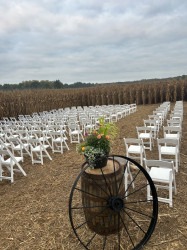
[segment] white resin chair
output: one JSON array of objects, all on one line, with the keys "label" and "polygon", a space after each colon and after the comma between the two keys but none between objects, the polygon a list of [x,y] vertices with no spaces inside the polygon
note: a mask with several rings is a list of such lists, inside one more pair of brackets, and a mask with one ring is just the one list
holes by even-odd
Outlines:
[{"label": "white resin chair", "polygon": [[48,147],[49,149],[49,145],[47,144],[43,144],[42,141],[37,138],[32,138],[34,139],[29,139],[28,142],[30,145],[31,156],[32,164],[37,163],[39,163],[43,165],[43,158],[46,157],[51,160],[52,160],[52,159],[48,152],[47,151]]},{"label": "white resin chair", "polygon": [[80,125],[79,125],[75,123],[73,124],[68,124],[68,125],[70,140],[71,143],[80,143],[81,140],[85,141],[84,140],[84,138],[82,132],[84,132],[80,129]]},{"label": "white resin chair", "polygon": [[[128,157],[139,161],[142,166],[143,164],[143,158],[146,158],[145,150],[142,139],[132,138],[124,138],[124,140],[126,151],[126,156]],[[134,166],[130,166],[129,160],[127,166],[125,173],[125,190],[127,190],[129,181],[129,178],[131,182],[133,178],[132,175],[131,170],[133,170]],[[133,189],[134,187],[134,182],[132,185]]]},{"label": "white resin chair", "polygon": [[157,122],[155,121],[157,120],[151,119],[147,119],[145,120],[144,121],[144,126],[149,127],[152,129],[152,136],[155,140],[157,137],[157,135],[159,131],[159,126]]},{"label": "white resin chair", "polygon": [[132,158],[136,160],[139,160],[140,164],[143,165],[143,158],[146,158],[145,149],[144,144],[142,139],[138,138],[123,138],[124,140],[126,151],[126,156],[130,158]]},{"label": "white resin chair", "polygon": [[152,133],[152,129],[153,128],[144,126],[142,127],[136,127],[139,140],[140,139],[142,139],[145,147],[145,149],[149,149],[151,152],[153,143]]},{"label": "white resin chair", "polygon": [[180,127],[172,126],[163,126],[163,128],[164,138],[169,139],[178,139],[180,142],[181,138],[181,129]]},{"label": "white resin chair", "polygon": [[182,129],[181,122],[178,120],[177,120],[169,119],[171,120],[167,120],[167,126],[171,126],[180,127],[181,131]]},{"label": "white resin chair", "polygon": [[10,142],[10,146],[9,146],[11,150],[15,157],[18,156],[22,157],[24,161],[23,155],[27,155],[31,156],[29,149],[30,149],[29,143],[25,142],[22,142],[20,138],[16,137],[10,137],[6,139],[8,140],[6,141]]},{"label": "white resin chair", "polygon": [[[177,173],[178,171],[178,167],[180,163],[179,152],[179,140],[177,139],[171,139],[159,138],[161,139],[157,139],[158,147],[159,156],[159,160],[163,160],[172,161],[175,163],[175,169]],[[168,158],[165,158],[166,157]]]},{"label": "white resin chair", "polygon": [[162,125],[162,120],[161,120],[159,115],[149,115],[148,114],[149,120],[155,120],[156,121],[157,131],[157,133],[160,129]]},{"label": "white resin chair", "polygon": [[52,144],[52,151],[53,153],[57,152],[61,152],[59,153],[63,154],[63,151],[65,147],[68,151],[69,149],[69,148],[66,142],[67,138],[66,136],[65,138],[63,131],[50,131],[49,134],[51,138]]},{"label": "white resin chair", "polygon": [[[23,159],[22,157],[15,157],[12,153],[6,146],[2,140],[0,140],[0,181],[4,180],[2,179],[10,180],[12,184],[14,181],[14,172],[17,172],[22,173],[25,177],[26,175],[26,173],[25,172],[19,163],[19,162],[24,160]],[[5,169],[6,167],[6,171]]]},{"label": "white resin chair", "polygon": [[[164,161],[160,160],[144,160],[146,169],[153,181],[158,191],[158,201],[168,203],[171,208],[173,205],[173,191],[175,195],[177,191],[176,187],[175,172],[175,171],[173,162]],[[150,187],[148,184],[147,189],[147,198],[149,201],[152,197],[150,191]],[[162,192],[162,198],[159,189],[164,189],[169,191],[169,195],[166,195],[166,194]]]},{"label": "white resin chair", "polygon": [[52,148],[52,146],[50,142],[50,137],[47,132],[45,132],[42,130],[35,130],[31,131],[31,133],[34,139],[35,138],[36,138],[40,140],[42,144],[46,144],[47,145],[51,148]]},{"label": "white resin chair", "polygon": [[[112,156],[108,158],[112,159],[117,160],[124,169],[124,182],[126,194],[128,193],[128,187],[129,183],[131,183],[132,182],[132,186],[134,189],[134,183],[131,181],[133,180],[133,177],[130,170],[129,166],[129,162],[124,158],[120,156]],[[127,200],[127,197],[126,198]]]}]

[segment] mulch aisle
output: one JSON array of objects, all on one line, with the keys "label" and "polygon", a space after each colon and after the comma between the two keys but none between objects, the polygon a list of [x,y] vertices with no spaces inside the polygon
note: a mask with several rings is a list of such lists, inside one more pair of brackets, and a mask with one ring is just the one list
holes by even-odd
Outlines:
[{"label": "mulch aisle", "polygon": [[[64,153],[63,155],[50,153],[53,159],[52,161],[46,160],[43,166],[38,164],[32,165],[29,158],[24,160],[23,167],[27,174],[27,178],[16,173],[15,182],[12,184],[6,181],[0,182],[0,250],[17,250],[35,250],[62,249],[67,250],[74,249],[79,250],[83,249],[73,233],[69,222],[68,209],[69,194],[76,177],[80,171],[84,159],[75,152],[75,145],[70,145],[70,151]],[[187,250],[187,218],[186,214],[187,202],[187,194],[186,190],[187,180],[187,117],[187,104],[185,101],[184,108],[183,135],[181,145],[181,164],[177,177],[177,195],[173,197],[174,205],[173,209],[164,203],[159,203],[159,211],[158,222],[155,230],[150,240],[144,249],[149,250],[170,250],[174,249]],[[113,144],[111,153],[118,154],[125,154],[125,149],[123,141],[123,137],[137,137],[136,130],[136,126],[143,126],[143,119],[147,119],[149,115],[160,105],[154,105],[138,106],[138,111],[118,121],[119,133],[118,137]],[[152,152],[147,151],[147,159],[159,159],[156,142]],[[162,130],[159,136],[162,137]]]}]

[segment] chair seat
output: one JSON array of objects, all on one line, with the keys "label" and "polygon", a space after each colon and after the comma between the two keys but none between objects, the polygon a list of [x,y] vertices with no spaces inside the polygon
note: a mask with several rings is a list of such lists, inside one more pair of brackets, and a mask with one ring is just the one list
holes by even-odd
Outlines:
[{"label": "chair seat", "polygon": [[177,150],[176,147],[168,146],[161,146],[161,154],[167,154],[172,155],[176,155]]},{"label": "chair seat", "polygon": [[79,134],[83,131],[79,130],[73,130],[75,131],[71,131],[71,133],[72,135]]},{"label": "chair seat", "polygon": [[130,145],[128,149],[128,152],[131,153],[140,153],[141,151],[141,146],[135,145]]},{"label": "chair seat", "polygon": [[[19,144],[15,146],[14,149],[21,150],[22,149],[21,144],[20,144]],[[28,143],[27,143],[24,143],[22,144],[25,148],[30,146],[29,145]]]},{"label": "chair seat", "polygon": [[179,135],[177,134],[165,134],[165,138],[168,139],[179,139]]},{"label": "chair seat", "polygon": [[55,142],[64,142],[66,140],[63,138],[59,137],[52,140]]},{"label": "chair seat", "polygon": [[64,129],[60,129],[62,130],[57,130],[57,132],[64,133],[66,133],[66,130]]},{"label": "chair seat", "polygon": [[17,134],[12,134],[11,136],[14,138],[18,138],[20,136]]},{"label": "chair seat", "polygon": [[[31,150],[34,152],[39,152],[41,150],[41,146],[39,145],[35,147]],[[42,145],[46,150],[49,146],[50,145]]]},{"label": "chair seat", "polygon": [[171,175],[172,171],[171,169],[163,168],[152,167],[149,173],[150,177],[156,181],[167,182],[169,182],[170,178],[170,173]]},{"label": "chair seat", "polygon": [[89,125],[85,125],[85,128],[93,128],[95,126],[90,124]]},{"label": "chair seat", "polygon": [[[9,165],[10,165],[12,159],[10,158],[9,158],[5,160],[1,159],[2,163],[2,164]],[[15,158],[17,162],[19,162],[23,160],[23,157],[13,157]],[[14,161],[13,160],[13,162],[14,162]]]},{"label": "chair seat", "polygon": [[29,135],[27,136],[21,137],[21,140],[26,141],[29,139],[33,139],[35,137],[31,135]]},{"label": "chair seat", "polygon": [[42,142],[46,140],[46,138],[44,137],[39,137],[39,140]]},{"label": "chair seat", "polygon": [[8,143],[4,142],[6,143],[3,144],[7,147],[8,147],[12,144]]},{"label": "chair seat", "polygon": [[144,139],[150,139],[151,138],[151,134],[149,133],[140,133],[139,136],[139,138]]},{"label": "chair seat", "polygon": [[21,150],[22,148],[20,144],[15,146],[14,145],[14,150]]}]

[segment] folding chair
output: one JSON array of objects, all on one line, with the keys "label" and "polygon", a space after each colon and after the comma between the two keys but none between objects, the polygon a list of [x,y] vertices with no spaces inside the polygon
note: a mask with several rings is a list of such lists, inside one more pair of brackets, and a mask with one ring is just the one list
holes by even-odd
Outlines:
[{"label": "folding chair", "polygon": [[30,144],[31,156],[32,164],[37,163],[39,163],[43,165],[43,159],[44,157],[48,157],[51,161],[52,159],[48,152],[47,153],[47,148],[49,148],[49,145],[44,144],[37,138],[32,138],[34,139],[29,139],[28,142]]},{"label": "folding chair", "polygon": [[167,126],[171,126],[180,127],[182,131],[182,129],[181,122],[179,120],[169,119],[171,120],[167,120]]},{"label": "folding chair", "polygon": [[92,121],[87,118],[81,118],[80,123],[81,127],[81,131],[82,130],[84,135],[87,134],[91,134],[92,130],[95,128],[95,124],[94,126],[91,122]]},{"label": "folding chair", "polygon": [[[178,167],[180,163],[179,154],[179,140],[177,139],[171,139],[159,138],[161,139],[157,139],[158,147],[159,156],[159,160],[161,160],[174,161],[175,165],[175,169],[177,173],[178,171]],[[170,157],[168,158],[162,158],[166,156]]]},{"label": "folding chair", "polygon": [[[175,173],[174,166],[173,162],[164,161],[160,160],[144,160],[147,172],[148,172],[154,183],[159,192],[159,189],[164,189],[169,190],[169,197],[160,197],[160,191],[158,197],[158,201],[164,202],[169,204],[170,207],[174,206],[173,205],[173,198],[172,200],[173,194],[173,190],[175,195],[177,193],[176,186]],[[150,191],[150,187],[148,184],[147,189],[147,198],[149,201],[152,197]],[[164,192],[162,196],[166,196],[166,194]]]},{"label": "folding chair", "polygon": [[144,121],[144,126],[149,127],[152,129],[152,136],[155,140],[157,137],[157,135],[159,131],[159,126],[157,122],[155,121],[157,120],[151,119],[147,119],[145,120]]},{"label": "folding chair", "polygon": [[[143,159],[146,158],[145,150],[144,145],[142,139],[132,138],[123,138],[124,140],[126,151],[126,156],[130,158],[132,158],[139,161],[142,166],[143,164]],[[131,181],[133,180],[131,170],[135,167],[130,165],[128,161],[127,167],[125,173],[125,190],[127,190],[129,180],[128,182],[129,177]],[[132,185],[134,189],[134,182]]]},{"label": "folding chair", "polygon": [[48,133],[44,132],[42,131],[44,130],[34,130],[30,132],[32,133],[30,134],[34,137],[32,138],[36,138],[40,140],[42,144],[46,144],[49,145],[50,148],[52,148],[52,146],[50,142],[50,138],[52,137],[48,136]]},{"label": "folding chair", "polygon": [[[145,149],[149,149],[151,152],[152,148],[153,141],[152,136],[152,129],[153,128],[144,126],[142,127],[136,127],[139,140],[140,139],[142,139],[145,147]],[[146,145],[148,146],[145,146]]]},{"label": "folding chair", "polygon": [[72,143],[80,143],[80,140],[83,140],[84,142],[84,138],[83,136],[81,128],[80,130],[80,125],[79,125],[75,123],[73,124],[68,124],[69,131],[70,141]]},{"label": "folding chair", "polygon": [[[8,147],[10,147],[13,154],[15,157],[18,154],[18,156],[22,157],[24,162],[24,160],[23,155],[27,154],[27,155],[31,156],[29,149],[29,143],[25,142],[23,142],[17,137],[9,137],[8,139],[7,137],[7,142],[10,142],[10,146]],[[17,151],[17,154],[16,153]]]},{"label": "folding chair", "polygon": [[52,146],[52,150],[53,154],[55,152],[61,152],[59,153],[63,154],[63,148],[67,148],[65,149],[69,150],[69,148],[66,142],[67,138],[66,136],[65,138],[63,131],[50,131],[49,134],[51,136]]},{"label": "folding chair", "polygon": [[151,120],[155,120],[156,122],[157,127],[157,131],[159,131],[162,125],[162,121],[159,115],[148,115],[150,121]]},{"label": "folding chair", "polygon": [[[22,157],[15,157],[12,153],[6,146],[2,140],[0,140],[0,180],[5,179],[10,180],[12,184],[14,181],[14,172],[19,172],[26,176],[26,174],[25,172],[19,163],[19,162],[24,160],[23,159]],[[4,174],[4,168],[6,168],[10,174],[10,175]]]},{"label": "folding chair", "polygon": [[126,156],[137,160],[137,159],[139,160],[141,165],[143,165],[143,158],[146,158],[145,149],[144,144],[142,139],[138,138],[124,138],[124,141],[126,149]]},{"label": "folding chair", "polygon": [[180,127],[172,126],[163,126],[163,128],[164,138],[169,139],[178,139],[180,142],[181,138],[181,129]]}]

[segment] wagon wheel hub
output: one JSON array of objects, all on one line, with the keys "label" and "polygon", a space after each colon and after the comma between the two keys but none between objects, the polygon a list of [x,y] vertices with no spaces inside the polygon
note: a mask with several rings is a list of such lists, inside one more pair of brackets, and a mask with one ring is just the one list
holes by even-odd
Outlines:
[{"label": "wagon wheel hub", "polygon": [[109,206],[112,210],[116,212],[120,212],[124,207],[124,202],[122,198],[118,197],[110,197],[109,201],[108,202]]}]

